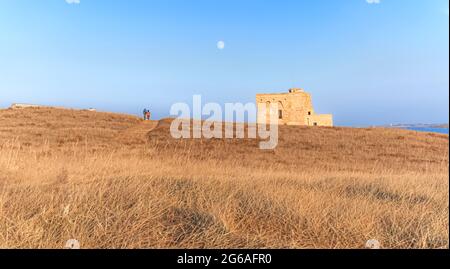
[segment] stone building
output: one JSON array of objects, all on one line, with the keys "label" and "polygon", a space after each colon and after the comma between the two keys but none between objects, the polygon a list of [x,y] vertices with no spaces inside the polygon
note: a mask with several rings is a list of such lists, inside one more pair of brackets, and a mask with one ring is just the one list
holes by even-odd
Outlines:
[{"label": "stone building", "polygon": [[[33,108],[37,109],[41,108],[42,109],[71,109],[69,108],[57,106],[51,106],[32,104],[15,103],[10,106],[10,109],[16,109],[14,110],[21,109]],[[86,111],[94,112],[98,111],[94,108],[90,108],[88,109],[83,109],[83,111]]]},{"label": "stone building", "polygon": [[292,88],[288,93],[272,94],[256,94],[256,101],[258,109],[257,122],[260,123],[269,122],[270,110],[271,104],[275,103],[278,104],[278,114],[277,112],[278,123],[282,125],[320,126],[333,126],[333,116],[330,114],[316,114],[313,108],[311,95],[302,89]]},{"label": "stone building", "polygon": [[32,108],[41,108],[45,106],[30,104],[25,104],[15,103],[10,106],[11,109],[15,109]]}]

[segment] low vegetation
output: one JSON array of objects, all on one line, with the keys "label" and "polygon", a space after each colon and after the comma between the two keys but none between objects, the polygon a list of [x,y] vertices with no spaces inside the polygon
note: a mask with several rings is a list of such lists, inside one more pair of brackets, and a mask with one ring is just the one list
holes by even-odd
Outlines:
[{"label": "low vegetation", "polygon": [[211,140],[174,140],[169,133],[170,120],[144,122],[136,117],[116,114],[44,108],[46,109],[0,110],[0,248],[63,248],[68,239],[77,239],[83,248],[363,248],[366,241],[373,238],[379,240],[383,248],[449,248],[449,160],[447,135],[380,128],[361,129],[281,126],[279,146],[273,151],[260,151],[256,140],[215,139]]}]

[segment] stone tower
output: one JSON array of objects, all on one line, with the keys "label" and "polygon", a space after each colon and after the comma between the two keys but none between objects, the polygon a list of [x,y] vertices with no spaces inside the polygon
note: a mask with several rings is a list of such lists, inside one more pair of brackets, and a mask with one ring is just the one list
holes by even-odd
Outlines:
[{"label": "stone tower", "polygon": [[269,122],[270,105],[274,103],[278,104],[278,124],[285,125],[317,126],[326,126],[333,127],[333,118],[331,114],[315,114],[312,104],[312,99],[310,94],[299,88],[291,88],[288,93],[270,94],[256,94],[256,101],[258,109],[257,122],[260,123]]}]

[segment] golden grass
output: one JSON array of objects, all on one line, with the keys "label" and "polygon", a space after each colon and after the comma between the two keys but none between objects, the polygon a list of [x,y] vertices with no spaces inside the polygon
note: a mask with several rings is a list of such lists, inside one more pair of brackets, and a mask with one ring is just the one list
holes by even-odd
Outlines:
[{"label": "golden grass", "polygon": [[0,248],[62,248],[68,239],[74,238],[80,241],[82,248],[362,248],[368,239],[378,239],[384,248],[449,248],[449,219],[448,136],[399,130],[376,129],[280,127],[280,143],[274,151],[260,151],[255,140],[173,140],[169,134],[170,120],[144,123],[135,117],[106,113],[50,109],[27,109],[23,110],[0,110]]}]

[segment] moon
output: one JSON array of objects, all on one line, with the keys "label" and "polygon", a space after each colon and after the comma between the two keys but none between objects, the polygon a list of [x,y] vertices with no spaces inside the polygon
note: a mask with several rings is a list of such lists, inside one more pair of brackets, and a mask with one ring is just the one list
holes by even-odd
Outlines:
[{"label": "moon", "polygon": [[217,47],[219,50],[223,50],[225,47],[225,42],[224,41],[220,41],[217,43]]}]

